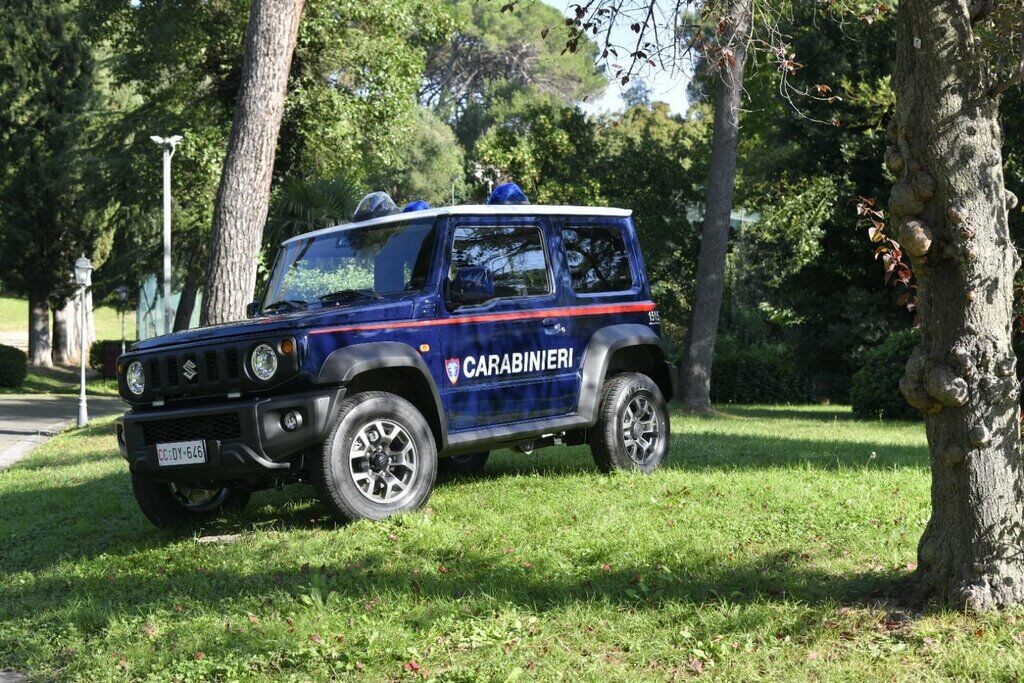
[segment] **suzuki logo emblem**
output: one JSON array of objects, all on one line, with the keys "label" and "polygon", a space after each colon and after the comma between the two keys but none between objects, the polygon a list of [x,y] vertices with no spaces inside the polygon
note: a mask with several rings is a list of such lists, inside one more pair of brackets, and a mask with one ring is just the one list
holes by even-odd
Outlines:
[{"label": "suzuki logo emblem", "polygon": [[182,368],[182,374],[188,381],[192,381],[197,375],[197,366],[193,360],[189,359],[184,364]]}]

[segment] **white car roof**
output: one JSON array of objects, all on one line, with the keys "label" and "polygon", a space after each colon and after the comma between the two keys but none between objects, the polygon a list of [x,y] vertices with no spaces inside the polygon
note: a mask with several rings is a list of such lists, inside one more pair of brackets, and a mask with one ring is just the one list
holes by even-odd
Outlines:
[{"label": "white car roof", "polygon": [[299,240],[352,229],[414,219],[452,215],[564,215],[587,216],[627,217],[632,214],[632,210],[607,207],[590,207],[563,205],[524,205],[461,205],[433,208],[424,210],[392,214],[358,222],[354,222],[308,232],[283,241],[282,245]]}]

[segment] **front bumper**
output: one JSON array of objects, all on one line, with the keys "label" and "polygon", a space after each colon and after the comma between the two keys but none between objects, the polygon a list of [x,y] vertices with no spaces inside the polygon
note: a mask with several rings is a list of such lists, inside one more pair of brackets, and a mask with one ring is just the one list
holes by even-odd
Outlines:
[{"label": "front bumper", "polygon": [[[234,400],[188,408],[130,411],[116,421],[115,427],[119,446],[132,473],[166,481],[209,481],[246,480],[294,475],[302,464],[299,456],[306,450],[319,444],[326,438],[337,404],[344,396],[345,388],[329,388],[315,391],[245,400]],[[157,461],[155,444],[202,439],[206,443],[207,463],[161,467]],[[282,415],[296,409],[302,417],[302,425],[291,433],[281,427]]]}]

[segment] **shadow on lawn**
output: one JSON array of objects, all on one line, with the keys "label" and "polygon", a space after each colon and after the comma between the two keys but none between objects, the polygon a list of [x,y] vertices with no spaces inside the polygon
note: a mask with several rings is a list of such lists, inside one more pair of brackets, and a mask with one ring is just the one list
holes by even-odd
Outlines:
[{"label": "shadow on lawn", "polygon": [[[670,605],[704,606],[782,603],[810,605],[869,605],[885,599],[901,575],[895,571],[846,575],[830,574],[801,564],[798,554],[787,552],[760,556],[750,563],[740,564],[717,557],[694,557],[683,564],[674,559],[654,557],[644,564],[601,569],[589,563],[574,577],[510,563],[500,549],[468,551],[459,558],[444,558],[445,573],[395,570],[389,547],[364,548],[343,564],[326,564],[316,567],[278,566],[266,561],[258,571],[234,571],[196,566],[172,567],[160,572],[44,576],[26,585],[0,590],[0,617],[17,620],[37,617],[41,611],[57,613],[82,630],[100,629],[125,615],[175,611],[179,604],[196,611],[221,610],[236,616],[241,602],[265,603],[268,595],[282,592],[295,598],[295,606],[316,587],[322,596],[334,595],[371,612],[377,603],[408,600],[407,607],[418,601],[468,601],[464,610],[482,609],[485,614],[510,605],[543,612],[581,603],[615,605],[628,610],[657,610]],[[286,612],[292,608],[275,598],[278,608]]]}]

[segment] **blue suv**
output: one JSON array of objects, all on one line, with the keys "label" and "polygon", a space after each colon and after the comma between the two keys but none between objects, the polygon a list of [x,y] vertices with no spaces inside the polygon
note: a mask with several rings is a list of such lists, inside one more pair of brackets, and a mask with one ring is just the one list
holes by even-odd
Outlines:
[{"label": "blue suv", "polygon": [[144,514],[158,527],[180,526],[245,504],[253,491],[294,482],[309,482],[339,520],[379,519],[424,505],[439,471],[480,472],[493,449],[511,447],[527,453],[544,446],[589,444],[599,468],[653,471],[666,460],[670,432],[666,403],[673,395],[674,373],[663,352],[659,321],[628,209],[529,205],[518,193],[500,185],[488,204],[397,210],[387,197],[372,211],[357,212],[355,222],[297,236],[281,244],[263,299],[251,305],[248,320],[184,331],[136,343],[118,362],[119,391],[132,408],[115,423],[119,446],[129,466],[135,496]]}]

